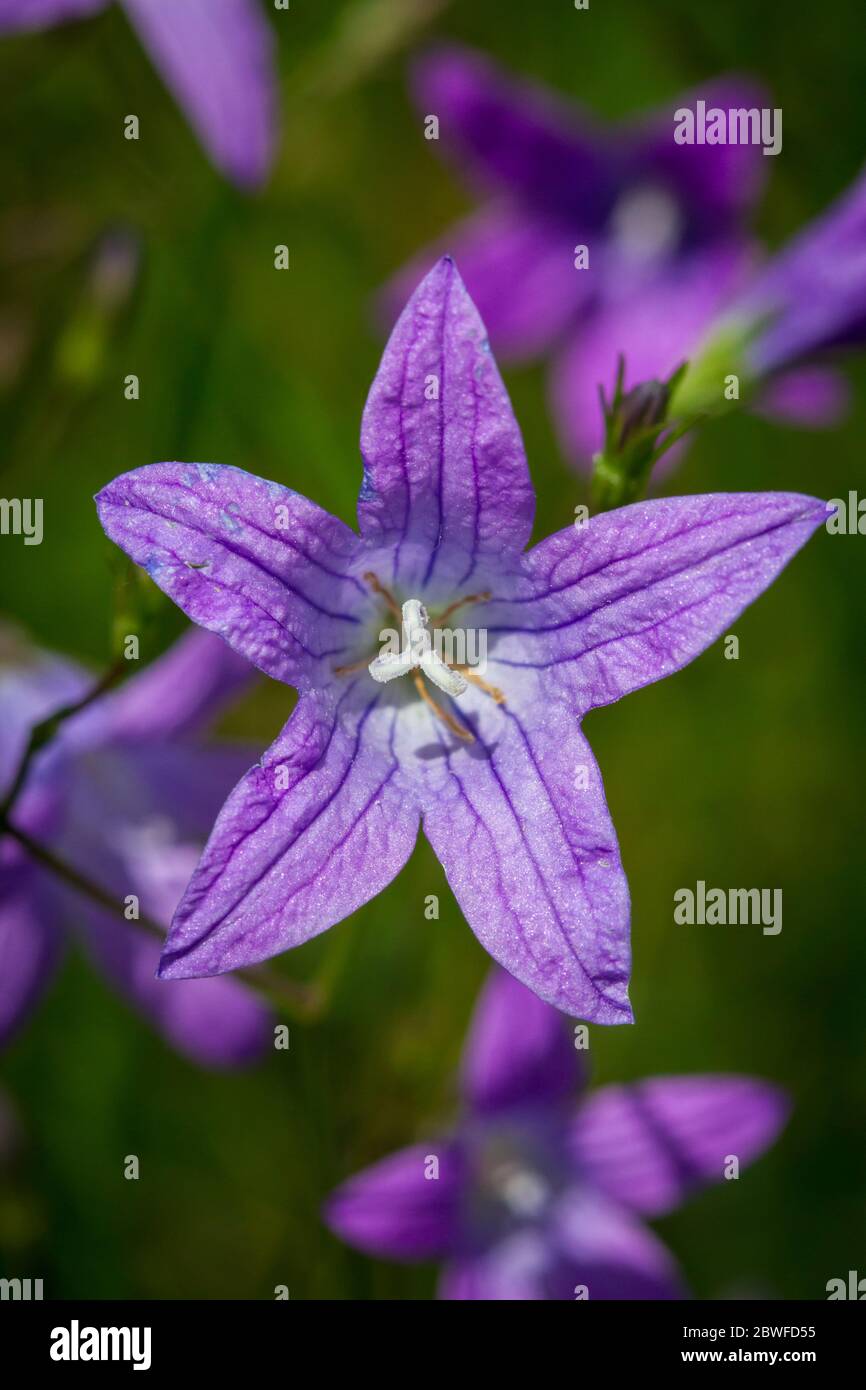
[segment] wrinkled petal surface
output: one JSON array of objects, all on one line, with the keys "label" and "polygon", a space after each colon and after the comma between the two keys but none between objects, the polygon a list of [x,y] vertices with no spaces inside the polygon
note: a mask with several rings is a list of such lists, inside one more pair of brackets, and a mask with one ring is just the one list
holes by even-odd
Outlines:
[{"label": "wrinkled petal surface", "polygon": [[512,1108],[552,1106],[574,1092],[578,1079],[580,1054],[574,1048],[573,1039],[562,1016],[506,972],[496,969],[489,975],[475,1009],[465,1049],[462,1070],[462,1092],[471,1109],[487,1114]]},{"label": "wrinkled petal surface", "polygon": [[533,526],[534,497],[519,428],[487,341],[485,329],[452,261],[444,257],[421,283],[394,328],[366,403],[360,435],[365,474],[358,509],[361,532],[372,545],[392,548],[391,577],[409,590],[421,584],[428,596],[439,588],[467,584],[485,560],[521,551]]},{"label": "wrinkled petal surface", "polygon": [[326,698],[304,697],[275,743],[235,788],[219,816],[203,856],[176,915],[160,968],[163,978],[213,974],[266,959],[312,938],[376,895],[395,877],[410,855],[417,833],[418,813],[398,787],[399,768],[392,749],[396,713],[388,715],[385,726],[373,716],[381,696],[375,692],[365,705],[350,706],[351,686],[341,708]]},{"label": "wrinkled petal surface", "polygon": [[[431,736],[441,747],[440,781],[425,807],[423,828],[444,868],[454,895],[482,946],[508,971],[547,1002],[574,1016],[600,1023],[631,1022],[627,991],[630,958],[628,890],[598,768],[574,713],[563,700],[547,696],[536,679],[522,689],[511,670],[507,705],[497,706],[485,696],[468,697],[451,707],[475,730],[476,744],[455,748],[440,726],[431,724]],[[491,679],[496,682],[500,668],[491,661]]]},{"label": "wrinkled petal surface", "polygon": [[118,477],[97,495],[97,507],[104,530],[198,624],[219,634],[242,656],[274,678],[298,686],[323,683],[325,666],[345,653],[346,642],[357,641],[359,622],[355,609],[368,598],[361,582],[342,577],[359,544],[348,527],[289,489],[227,466],[168,463],[147,466]]},{"label": "wrinkled petal surface", "polygon": [[534,597],[502,605],[510,621],[489,631],[489,639],[501,639],[496,652],[497,669],[555,671],[581,712],[605,704],[680,669],[711,644],[770,583],[828,515],[826,503],[804,495],[782,493],[700,495],[647,501],[595,516],[583,527],[560,531],[533,548],[526,561],[536,587]]},{"label": "wrinkled petal surface", "polygon": [[[455,1251],[461,1240],[460,1216],[464,1186],[464,1166],[458,1146],[433,1140],[427,1145],[417,1145],[394,1153],[348,1180],[328,1199],[323,1217],[333,1232],[349,1244],[372,1255],[400,1261],[430,1260]],[[430,1159],[438,1159],[438,1177],[429,1176],[433,1171]]]},{"label": "wrinkled petal surface", "polygon": [[134,28],[216,166],[240,185],[257,185],[265,179],[272,162],[276,140],[276,85],[273,35],[258,0],[188,0],[168,6],[164,0],[120,0]]},{"label": "wrinkled petal surface", "polygon": [[636,1212],[655,1217],[676,1207],[695,1189],[723,1180],[730,1156],[737,1156],[741,1168],[756,1158],[774,1141],[786,1120],[790,1106],[783,1092],[771,1085],[747,1077],[712,1075],[656,1078],[631,1085],[604,1087],[590,1094],[582,1103],[572,1131],[571,1148],[580,1174],[602,1192]]}]

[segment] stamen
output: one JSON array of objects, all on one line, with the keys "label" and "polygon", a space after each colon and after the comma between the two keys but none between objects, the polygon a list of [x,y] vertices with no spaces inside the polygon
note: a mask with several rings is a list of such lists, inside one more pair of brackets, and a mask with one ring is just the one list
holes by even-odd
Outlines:
[{"label": "stamen", "polygon": [[420,671],[416,668],[412,673],[412,678],[420,697],[438,719],[442,722],[460,739],[467,742],[474,742],[474,735],[464,726],[435,702],[426,687]]},{"label": "stamen", "polygon": [[[429,693],[424,681],[425,676],[444,692],[454,698],[463,694],[471,683],[499,704],[505,704],[505,696],[502,690],[485,680],[467,665],[449,666],[434,647],[427,612],[420,600],[408,599],[400,609],[392,593],[381,583],[374,572],[364,572],[363,578],[384,601],[391,613],[402,618],[402,646],[400,650],[384,650],[370,661],[364,659],[334,668],[335,675],[349,675],[366,667],[374,680],[383,684],[405,675],[411,675],[416,691],[434,715],[456,736],[466,742],[474,742],[474,735],[460,721],[439,706]],[[492,596],[488,590],[477,594],[467,595],[448,606],[431,626],[437,628],[461,607],[489,600]]]},{"label": "stamen", "polygon": [[362,670],[369,666],[369,658],[365,657],[349,665],[339,666],[333,667],[334,675],[344,675],[353,674]]},{"label": "stamen", "polygon": [[504,704],[507,699],[500,688],[489,683],[470,668],[462,665],[453,668],[463,675],[466,680],[476,686],[493,699],[496,704]]},{"label": "stamen", "polygon": [[433,648],[431,635],[427,627],[427,613],[419,600],[411,599],[404,603],[402,611],[403,645],[399,652],[389,651],[381,654],[369,664],[370,675],[377,681],[386,682],[419,669],[444,692],[455,697],[465,692],[467,683],[463,676],[448,666]]},{"label": "stamen", "polygon": [[395,617],[401,618],[401,609],[393,595],[379,580],[374,572],[369,571],[364,573],[362,577],[369,585],[374,592],[384,599],[387,607]]},{"label": "stamen", "polygon": [[492,597],[491,591],[484,591],[479,593],[467,595],[450,604],[442,613],[435,617],[431,617],[431,626],[435,628],[441,626],[445,621],[462,607],[479,602],[488,602]]}]

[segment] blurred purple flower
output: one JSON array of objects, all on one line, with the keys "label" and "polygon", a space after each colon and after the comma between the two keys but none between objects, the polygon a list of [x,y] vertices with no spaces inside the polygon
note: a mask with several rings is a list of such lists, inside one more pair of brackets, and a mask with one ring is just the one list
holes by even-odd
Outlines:
[{"label": "blurred purple flower", "polygon": [[763,322],[750,345],[749,360],[754,373],[767,374],[798,367],[834,350],[866,345],[866,172],[820,217],[813,221],[769,262],[751,283],[736,312]]},{"label": "blurred purple flower", "polygon": [[[119,0],[136,32],[216,167],[241,186],[256,186],[264,181],[272,164],[276,142],[276,87],[272,34],[256,0]],[[35,30],[105,9],[111,0],[0,0],[0,35],[19,30]]]},{"label": "blurred purple flower", "polygon": [[[722,78],[678,98],[657,115],[617,130],[599,129],[583,112],[542,89],[509,80],[488,59],[457,48],[431,52],[416,68],[414,87],[420,111],[438,117],[441,143],[469,173],[485,205],[447,237],[498,353],[519,358],[552,351],[551,401],[565,453],[584,467],[603,443],[597,390],[614,382],[619,354],[625,357],[625,389],[650,379],[665,379],[698,349],[707,331],[748,287],[756,253],[744,230],[746,217],[759,192],[768,163],[758,145],[677,145],[674,140],[674,110],[700,99],[720,108],[763,107],[768,100],[760,88],[738,76]],[[839,386],[832,401],[827,389],[813,402],[810,394],[779,391],[772,409],[820,424],[839,405]],[[397,277],[385,296],[392,314],[419,273],[415,264]],[[588,247],[589,267],[576,269],[576,250]]]},{"label": "blurred purple flower", "polygon": [[673,1257],[640,1219],[669,1213],[697,1189],[722,1180],[732,1155],[741,1169],[771,1145],[787,1118],[788,1102],[780,1090],[751,1078],[723,1075],[661,1077],[634,1084],[606,1086],[585,1096],[574,1114],[571,1095],[585,1077],[562,1018],[506,974],[496,970],[484,987],[472,1024],[462,1070],[463,1115],[448,1138],[400,1150],[348,1180],[328,1199],[324,1220],[342,1240],[374,1256],[399,1261],[445,1261],[439,1296],[454,1300],[676,1299],[686,1296]]},{"label": "blurred purple flower", "polygon": [[[225,1067],[246,1064],[260,1055],[269,1042],[270,1014],[244,985],[231,980],[190,981],[177,986],[161,984],[155,977],[161,944],[122,916],[126,895],[138,895],[141,912],[167,925],[198,859],[201,844],[228,789],[251,762],[249,753],[236,747],[205,747],[188,738],[214,714],[224,699],[249,681],[251,670],[218,639],[195,630],[116,692],[107,694],[62,724],[58,736],[37,755],[10,818],[14,825],[116,896],[119,910],[114,915],[64,885],[8,836],[0,838],[0,1043],[5,1042],[34,1006],[51,977],[62,947],[61,922],[80,926],[85,948],[115,986],[176,1048],[204,1066]],[[16,645],[0,663],[0,789],[9,787],[32,728],[60,708],[82,699],[92,684],[87,674],[67,661]]]},{"label": "blurred purple flower", "polygon": [[[706,648],[774,578],[827,515],[825,504],[793,493],[698,496],[641,503],[570,525],[523,554],[532,528],[534,496],[521,437],[480,320],[451,260],[445,257],[419,286],[394,329],[365,407],[361,436],[364,473],[358,508],[361,536],[296,493],[228,466],[165,463],[139,468],[112,481],[96,499],[106,533],[195,621],[213,630],[274,679],[296,686],[301,699],[279,738],[230,795],[173,922],[160,970],[168,978],[219,973],[299,945],[347,916],[390,884],[412,852],[420,819],[472,929],[492,956],[547,1001],[593,1022],[629,1022],[628,892],[600,775],[579,723],[584,713],[678,670]],[[424,643],[423,604],[435,631],[457,628],[456,651],[480,632],[487,644],[487,675],[424,658],[409,680],[373,680],[409,671],[401,656],[367,670],[386,629],[398,623],[402,620]],[[424,677],[444,693],[438,706]]]}]

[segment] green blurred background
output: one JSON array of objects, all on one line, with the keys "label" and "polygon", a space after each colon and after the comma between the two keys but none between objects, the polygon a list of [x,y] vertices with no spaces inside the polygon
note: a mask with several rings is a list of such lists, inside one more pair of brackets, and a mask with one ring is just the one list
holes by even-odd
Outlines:
[{"label": "green blurred background", "polygon": [[[617,0],[577,14],[568,0],[537,6],[491,0],[432,5],[295,0],[278,29],[283,108],[282,156],[265,192],[247,200],[215,176],[119,10],[53,32],[0,43],[0,409],[1,492],[46,499],[43,546],[0,545],[2,608],[39,641],[103,668],[109,661],[117,562],[97,525],[91,494],[118,472],[160,459],[219,460],[289,484],[351,521],[359,479],[358,418],[382,347],[370,313],[371,294],[396,267],[470,205],[462,187],[426,141],[404,83],[410,51],[434,34],[466,41],[615,119],[729,68],[765,78],[784,113],[784,152],[771,165],[757,228],[774,245],[823,207],[858,172],[866,147],[866,46],[859,40],[863,0],[758,6],[751,0],[696,6],[693,0]],[[864,538],[820,534],[738,624],[740,661],[725,661],[720,642],[684,672],[588,719],[632,887],[635,1028],[591,1030],[595,1079],[603,1082],[668,1072],[740,1070],[780,1081],[795,1097],[794,1119],[776,1148],[736,1184],[723,1184],[659,1225],[697,1296],[824,1297],[826,1280],[866,1266],[863,840]],[[281,1283],[297,1298],[428,1298],[435,1273],[371,1262],[342,1248],[319,1224],[319,1204],[333,1185],[360,1166],[448,1121],[461,1038],[488,961],[456,908],[434,855],[421,842],[407,871],[355,918],[279,962],[296,979],[333,974],[332,1002],[315,1024],[292,1024],[291,1047],[248,1074],[206,1075],[177,1057],[74,956],[37,1015],[2,1060],[3,1083],[20,1118],[20,1147],[0,1173],[1,1272],[44,1277],[48,1297],[270,1298]],[[866,370],[854,364],[855,406],[844,428],[818,435],[735,416],[705,431],[672,481],[677,492],[783,487],[837,497],[865,482]],[[539,490],[538,536],[568,524],[583,487],[559,456],[546,410],[544,369],[505,370]],[[776,938],[752,928],[674,927],[672,893],[702,877],[709,885],[781,885],[785,928]],[[93,298],[93,248],[117,228],[138,239],[141,261],[132,296],[111,315]],[[287,715],[291,695],[265,683],[227,719],[224,730],[266,745]],[[181,628],[174,608],[159,596],[149,658]],[[122,115],[140,114],[143,139],[123,141]],[[142,1179],[123,1181],[122,1157],[139,1154]],[[274,244],[289,244],[291,270],[273,271]],[[141,400],[123,400],[127,372],[141,376]],[[441,920],[424,920],[426,894],[440,894]]]}]

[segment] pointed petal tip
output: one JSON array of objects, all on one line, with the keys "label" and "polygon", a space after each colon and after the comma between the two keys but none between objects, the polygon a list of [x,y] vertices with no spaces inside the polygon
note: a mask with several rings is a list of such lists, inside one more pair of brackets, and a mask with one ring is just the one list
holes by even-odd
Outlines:
[{"label": "pointed petal tip", "polygon": [[187,962],[177,959],[173,952],[164,951],[160,957],[155,977],[160,980],[180,980],[194,977],[195,972],[190,970]]},{"label": "pointed petal tip", "polygon": [[596,997],[591,1006],[573,997],[567,988],[554,987],[548,990],[542,985],[521,980],[537,997],[567,1018],[596,1025],[607,1026],[629,1025],[635,1022],[634,1013],[629,999],[627,982],[617,982],[606,993],[603,983],[596,984]]},{"label": "pointed petal tip", "polygon": [[419,281],[411,297],[422,294],[427,290],[438,286],[440,282],[447,283],[454,276],[460,277],[453,257],[449,252],[440,256],[432,265],[430,269]]},{"label": "pointed petal tip", "polygon": [[635,1021],[633,1009],[626,993],[624,993],[623,1002],[619,1003],[607,998],[603,999],[599,1007],[599,1012],[594,1016],[585,1020],[588,1022],[605,1026],[633,1025]]}]

